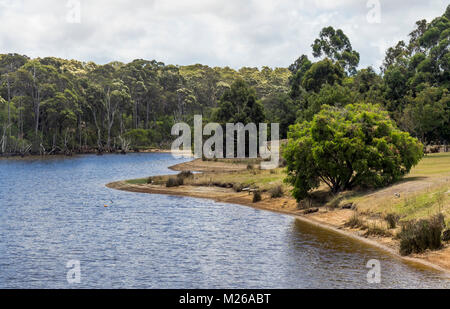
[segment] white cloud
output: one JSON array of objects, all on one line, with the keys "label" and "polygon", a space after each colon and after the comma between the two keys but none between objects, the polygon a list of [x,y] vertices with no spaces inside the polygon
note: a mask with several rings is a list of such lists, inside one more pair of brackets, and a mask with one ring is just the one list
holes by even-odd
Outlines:
[{"label": "white cloud", "polygon": [[16,52],[35,57],[53,56],[105,63],[115,60],[127,62],[136,58],[155,59],[168,63],[181,64],[203,63],[212,66],[230,66],[236,68],[243,66],[287,66],[303,53],[310,55],[312,43],[322,28],[329,25],[343,29],[350,39],[354,48],[361,53],[361,66],[371,65],[378,67],[384,55],[385,49],[400,39],[405,39],[413,29],[415,21],[425,18],[429,19],[442,15],[447,4],[445,0],[419,1],[381,1],[381,24],[369,24],[366,17],[369,11],[366,0],[328,0],[324,1],[290,0],[281,1],[257,0],[157,0],[150,1],[138,0],[131,1],[119,0],[81,0],[81,23],[67,23],[68,9],[66,0],[0,0],[0,19],[2,23],[0,30],[0,53]]}]

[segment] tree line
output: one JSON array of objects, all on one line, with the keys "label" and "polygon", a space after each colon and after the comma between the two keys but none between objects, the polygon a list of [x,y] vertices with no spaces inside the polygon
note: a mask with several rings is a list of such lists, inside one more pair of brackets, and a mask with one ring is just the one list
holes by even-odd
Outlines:
[{"label": "tree line", "polygon": [[201,114],[208,119],[213,115],[223,94],[229,89],[234,81],[242,79],[262,98],[275,91],[287,92],[290,71],[282,68],[274,69],[264,67],[260,70],[256,68],[243,68],[238,71],[228,68],[213,68],[202,65],[181,66],[169,65],[156,61],[138,60],[127,63],[114,62],[103,65],[51,57],[32,59],[26,56],[15,54],[2,54],[0,58],[0,154],[48,154],[99,151],[108,152],[143,147],[168,147],[172,140],[171,129],[173,124],[182,121],[191,122],[194,114]]},{"label": "tree line", "polygon": [[381,106],[400,129],[419,139],[424,144],[450,142],[450,53],[449,49],[450,31],[450,5],[443,15],[429,22],[420,19],[410,34],[408,43],[403,41],[388,49],[379,74],[371,67],[359,69],[360,54],[352,48],[351,42],[342,30],[326,26],[312,44],[313,60],[304,54],[287,68],[243,68],[238,70],[200,65],[183,66],[167,65],[158,61],[136,60],[129,63],[114,62],[103,65],[51,57],[32,59],[26,56],[15,54],[0,54],[0,153],[44,154],[98,151],[103,152],[122,151],[142,147],[168,147],[172,139],[170,131],[173,124],[181,121],[191,123],[194,114],[202,114],[204,119],[221,123],[232,122],[279,122],[282,138],[287,138],[290,125],[311,121],[326,106],[340,108],[353,104],[365,103]]}]

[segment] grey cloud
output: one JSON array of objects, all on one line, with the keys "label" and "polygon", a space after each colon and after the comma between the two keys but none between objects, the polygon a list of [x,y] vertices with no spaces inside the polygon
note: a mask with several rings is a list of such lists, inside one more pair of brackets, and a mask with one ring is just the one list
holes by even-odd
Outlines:
[{"label": "grey cloud", "polygon": [[231,66],[237,68],[244,66],[287,66],[301,54],[311,55],[311,44],[323,27],[330,25],[343,29],[350,38],[353,46],[361,55],[361,66],[371,65],[378,67],[383,58],[385,49],[400,39],[405,39],[417,20],[425,18],[429,19],[441,15],[447,4],[445,0],[418,1],[381,1],[381,24],[368,24],[366,16],[369,10],[366,0],[326,0],[322,1],[292,0],[281,1],[257,0],[213,0],[155,0],[151,1],[99,0],[93,1],[81,0],[81,24],[67,24],[67,1],[47,0],[0,0],[0,16],[2,23],[0,30],[0,53],[17,52],[34,57],[53,56],[105,63],[115,60],[130,61],[135,58],[156,59],[167,63],[180,64],[204,63],[213,66]]}]

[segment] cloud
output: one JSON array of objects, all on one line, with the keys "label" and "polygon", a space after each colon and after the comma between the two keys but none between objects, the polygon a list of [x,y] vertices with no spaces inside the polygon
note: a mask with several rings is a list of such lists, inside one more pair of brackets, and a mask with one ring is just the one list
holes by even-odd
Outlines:
[{"label": "cloud", "polygon": [[154,59],[168,63],[184,65],[198,63],[214,66],[230,66],[236,68],[244,66],[257,66],[286,67],[302,54],[311,55],[311,45],[322,28],[329,25],[343,29],[350,39],[354,48],[361,53],[361,66],[379,66],[384,56],[385,49],[401,39],[407,40],[407,36],[413,29],[416,21],[425,18],[429,20],[443,14],[447,4],[445,0],[418,1],[380,1],[380,23],[369,23],[367,17],[376,0],[334,0],[318,1],[296,0],[275,1],[263,0],[136,0],[132,1],[118,0],[80,0],[80,23],[72,23],[77,0],[0,0],[0,18],[2,25],[0,32],[0,53],[16,52],[33,57],[53,56],[105,63],[115,60],[127,62],[137,58]]}]

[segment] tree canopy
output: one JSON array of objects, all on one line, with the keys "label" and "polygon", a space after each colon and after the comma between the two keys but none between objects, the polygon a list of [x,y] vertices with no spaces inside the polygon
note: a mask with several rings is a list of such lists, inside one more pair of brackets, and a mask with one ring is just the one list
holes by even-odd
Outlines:
[{"label": "tree canopy", "polygon": [[[182,121],[191,122],[194,114],[202,114],[207,120],[211,120],[224,94],[234,91],[232,85],[237,81],[243,81],[251,94],[252,103],[256,107],[242,110],[242,122],[252,119],[263,120],[255,110],[263,107],[256,102],[275,93],[287,93],[289,89],[288,81],[291,73],[287,68],[243,68],[239,70],[228,68],[213,68],[203,65],[181,66],[168,65],[154,60],[137,59],[129,63],[114,62],[103,65],[50,57],[33,59],[17,54],[2,54],[0,58],[0,146],[0,153],[22,153],[26,152],[48,154],[93,151],[114,151],[132,147],[168,147],[172,139],[170,127],[175,123]],[[233,108],[241,108],[233,103]]]},{"label": "tree canopy", "polygon": [[359,186],[370,187],[380,187],[388,185],[398,180],[410,171],[413,166],[417,164],[423,155],[423,145],[407,133],[398,129],[394,121],[389,118],[388,113],[378,106],[367,104],[354,104],[341,108],[324,105],[319,113],[315,115],[312,121],[307,121],[292,126],[288,134],[289,142],[284,151],[284,155],[287,162],[288,182],[293,185],[293,196],[299,200],[306,198],[311,190],[319,187],[321,183],[326,183],[334,193]]}]

